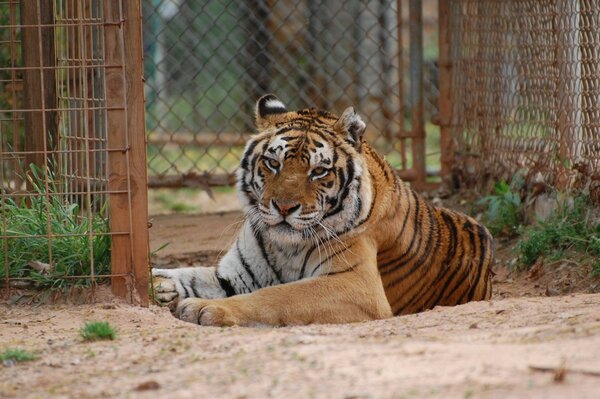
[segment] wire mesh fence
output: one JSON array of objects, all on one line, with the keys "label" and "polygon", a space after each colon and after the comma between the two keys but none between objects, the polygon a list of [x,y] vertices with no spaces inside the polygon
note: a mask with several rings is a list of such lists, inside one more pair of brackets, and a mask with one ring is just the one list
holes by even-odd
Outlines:
[{"label": "wire mesh fence", "polygon": [[558,188],[588,189],[600,199],[600,102],[600,2],[596,0],[528,1],[520,0],[504,1],[452,0],[448,8],[449,40],[452,75],[452,116],[450,127],[454,140],[455,172],[467,181],[480,181],[488,179],[509,179],[517,172],[532,180]]},{"label": "wire mesh fence", "polygon": [[[421,1],[411,1],[412,11],[401,1],[382,0],[374,1],[287,0],[271,1],[251,0],[237,1],[143,0],[149,177],[150,187],[168,187],[222,185],[231,184],[247,135],[253,132],[253,102],[264,93],[275,92],[292,109],[312,106],[338,112],[351,105],[368,121],[367,138],[408,179],[415,179],[424,157],[424,128],[436,130],[430,123],[418,129],[412,110],[421,103],[429,120],[437,111],[437,48],[435,23],[436,1],[425,1],[425,24],[418,22],[413,32],[407,28],[409,11],[420,19]],[[408,57],[409,40],[425,33],[425,51]],[[420,91],[419,82],[409,80],[409,71],[424,72],[426,93],[419,98],[413,93]]]},{"label": "wire mesh fence", "polygon": [[[26,287],[41,287],[53,290],[74,287],[95,287],[98,282],[111,278],[114,292],[136,302],[147,303],[147,241],[145,207],[145,160],[141,58],[141,18],[139,6],[132,2],[88,0],[22,1],[12,0],[0,2],[0,206],[0,283],[4,294],[11,295],[14,290]],[[125,41],[138,45],[136,50],[125,50]],[[129,97],[136,97],[136,87],[138,107]]]}]

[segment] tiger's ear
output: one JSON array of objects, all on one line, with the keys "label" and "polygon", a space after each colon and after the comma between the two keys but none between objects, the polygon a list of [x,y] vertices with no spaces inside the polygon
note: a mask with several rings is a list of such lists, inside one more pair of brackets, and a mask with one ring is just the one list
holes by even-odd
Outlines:
[{"label": "tiger's ear", "polygon": [[268,127],[282,120],[281,116],[289,111],[288,110],[281,100],[279,100],[274,94],[267,94],[258,99],[255,111],[256,125],[259,129]]},{"label": "tiger's ear", "polygon": [[365,123],[352,107],[348,107],[342,114],[340,118],[336,122],[333,127],[334,130],[339,133],[346,136],[346,140],[356,147],[359,148],[366,127]]}]

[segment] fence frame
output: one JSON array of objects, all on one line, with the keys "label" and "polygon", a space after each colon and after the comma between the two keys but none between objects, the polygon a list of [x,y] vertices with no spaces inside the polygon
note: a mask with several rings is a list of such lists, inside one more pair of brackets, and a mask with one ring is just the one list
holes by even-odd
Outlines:
[{"label": "fence frame", "polygon": [[117,3],[113,1],[103,1],[105,47],[105,62],[109,65],[122,65],[123,70],[115,68],[107,69],[105,73],[107,106],[107,127],[109,143],[117,143],[124,139],[125,154],[108,153],[111,172],[109,177],[110,199],[111,231],[130,231],[130,237],[114,235],[112,241],[112,274],[130,274],[127,279],[112,277],[111,287],[114,294],[121,297],[127,297],[132,302],[147,306],[149,302],[148,291],[149,244],[148,231],[147,169],[146,160],[145,115],[143,84],[143,70],[141,1],[122,0]]},{"label": "fence frame", "polygon": [[452,73],[451,50],[450,13],[450,2],[447,0],[438,0],[438,22],[439,26],[438,31],[439,59],[438,63],[439,67],[439,115],[440,137],[441,168],[440,175],[442,179],[442,184],[447,187],[453,186],[452,177],[452,172],[454,165],[454,151],[451,126],[452,116]]}]

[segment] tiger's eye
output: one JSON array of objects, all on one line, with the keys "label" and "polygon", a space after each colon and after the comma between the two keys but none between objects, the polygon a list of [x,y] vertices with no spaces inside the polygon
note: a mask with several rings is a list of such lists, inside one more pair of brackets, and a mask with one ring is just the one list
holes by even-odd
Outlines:
[{"label": "tiger's eye", "polygon": [[279,169],[280,165],[280,162],[274,159],[269,158],[265,160],[265,161],[269,167],[275,170]]},{"label": "tiger's eye", "polygon": [[322,167],[315,167],[312,172],[312,176],[315,178],[322,177],[326,175],[328,171],[326,168]]}]

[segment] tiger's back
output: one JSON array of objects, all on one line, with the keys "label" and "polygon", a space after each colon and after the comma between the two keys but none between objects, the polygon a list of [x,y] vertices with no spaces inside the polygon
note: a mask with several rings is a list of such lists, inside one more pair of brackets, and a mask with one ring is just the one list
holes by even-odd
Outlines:
[{"label": "tiger's back", "polygon": [[371,174],[376,177],[375,184],[379,186],[378,192],[387,192],[387,201],[391,203],[383,213],[377,216],[378,244],[377,264],[386,296],[395,315],[413,313],[432,308],[437,305],[447,306],[465,303],[469,301],[489,299],[491,295],[491,265],[493,257],[493,239],[485,227],[469,216],[447,209],[431,205],[394,175],[390,167],[370,146],[365,152]]}]

